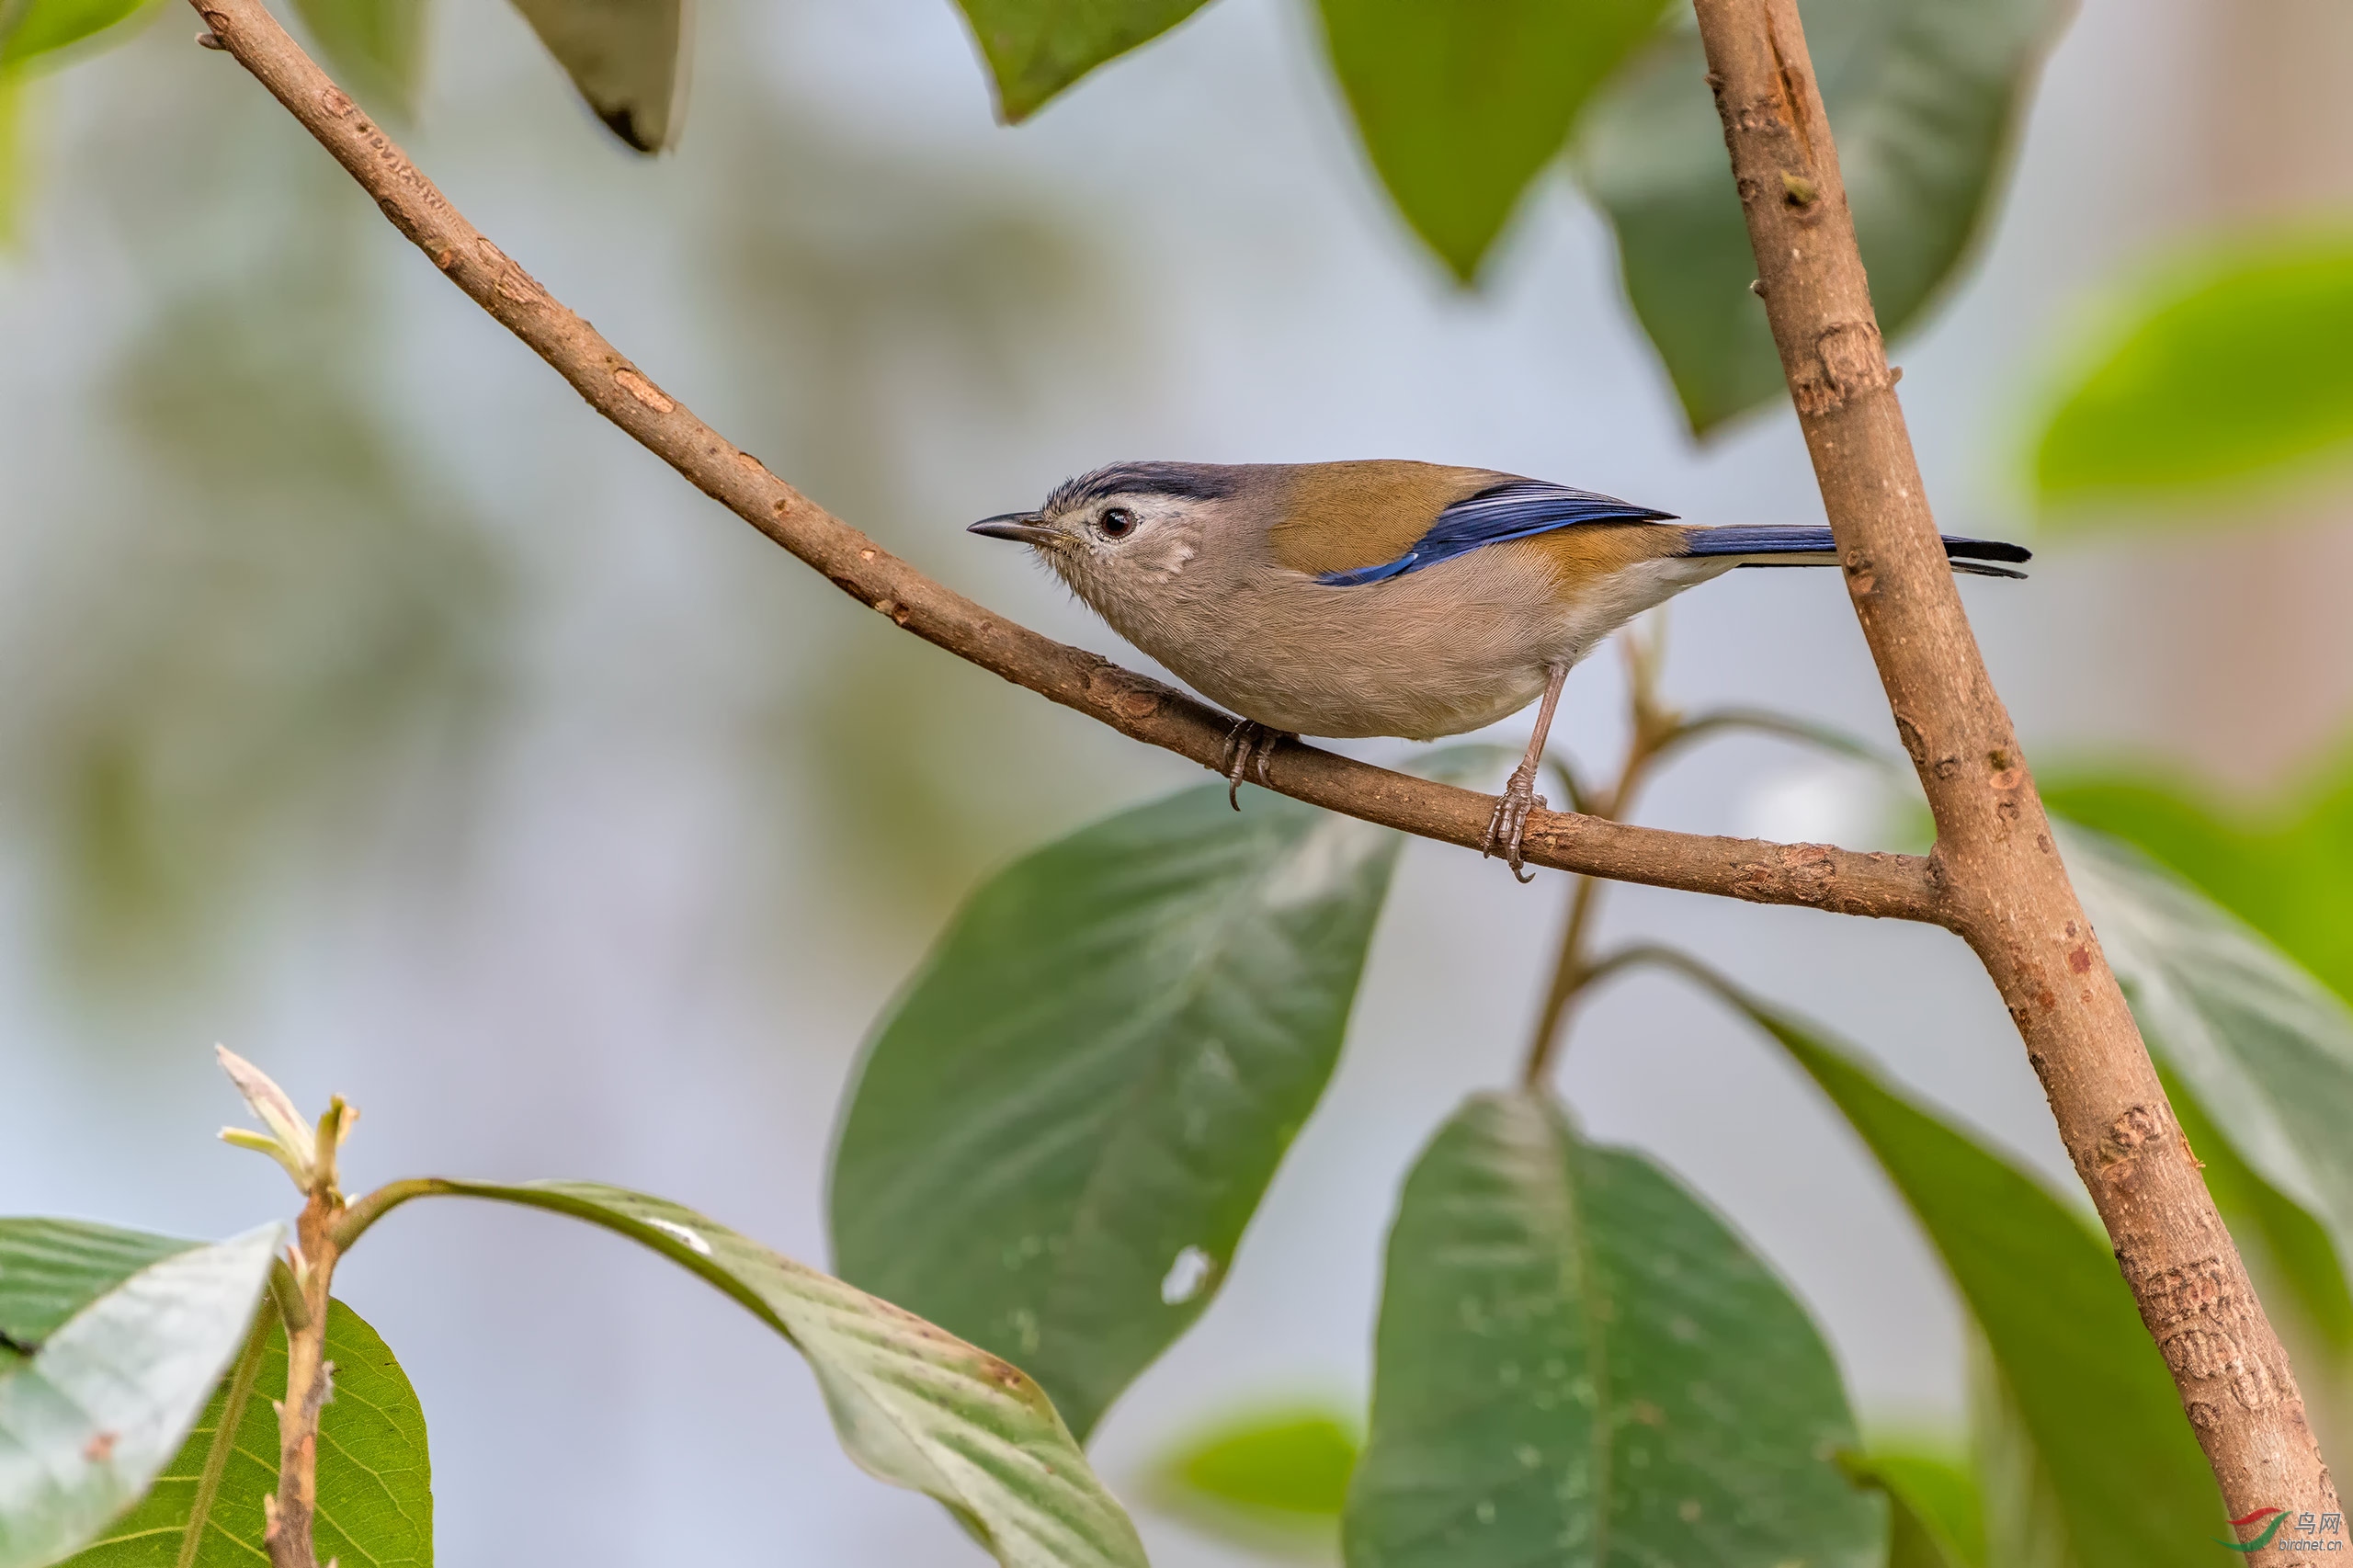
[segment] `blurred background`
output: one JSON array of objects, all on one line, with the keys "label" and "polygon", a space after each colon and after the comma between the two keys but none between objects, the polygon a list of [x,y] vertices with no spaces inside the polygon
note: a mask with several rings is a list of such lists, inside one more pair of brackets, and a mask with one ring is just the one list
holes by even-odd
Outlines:
[{"label": "blurred background", "polygon": [[[860,1037],[974,879],[1025,847],[1199,775],[896,633],[677,482],[425,266],[274,103],[171,7],[131,46],[29,85],[14,238],[0,272],[0,1208],[219,1236],[290,1207],[281,1176],[208,1141],[239,1109],[208,1050],[224,1040],[313,1105],[338,1090],[364,1107],[351,1175],[586,1176],[661,1192],[819,1262],[827,1137]],[[1820,506],[1786,411],[1695,446],[1619,290],[1608,231],[1563,180],[1543,186],[1475,293],[1460,291],[1404,230],[1363,165],[1302,6],[1227,0],[1014,131],[995,128],[964,25],[945,0],[791,0],[702,11],[691,124],[675,154],[638,160],[602,136],[517,17],[494,0],[449,0],[409,150],[465,213],[689,405],[810,494],[943,580],[1051,634],[1137,659],[1018,556],[961,530],[1108,460],[1416,457],[1564,479],[1710,522],[1811,522]],[[2061,365],[2148,258],[2177,244],[2348,210],[2353,15],[2323,0],[2088,0],[2052,57],[1979,262],[1896,357],[1927,477],[1946,528],[2034,543],[2034,579],[1963,587],[1997,681],[2043,770],[2138,768],[2258,833],[2325,789],[2353,710],[2353,490],[2325,473],[2166,516],[2053,530],[2031,504],[2032,444]],[[342,1290],[397,1350],[430,1412],[445,1563],[981,1560],[931,1503],[857,1478],[801,1365],[733,1305],[612,1238],[519,1212],[448,1206],[404,1213],[353,1258]],[[1333,1090],[1293,1151],[1213,1312],[1114,1409],[1095,1446],[1108,1479],[1131,1494],[1176,1435],[1253,1402],[1361,1400],[1381,1239],[1400,1173],[1449,1107],[1513,1070],[1567,891],[1426,844],[1408,850]],[[1611,989],[1579,1023],[1562,1082],[1591,1131],[1652,1150],[1737,1222],[1818,1314],[1868,1425],[1934,1432],[1960,1420],[1965,1345],[1948,1286],[1872,1167],[1780,1059],[1689,993],[1644,978]],[[1623,889],[1605,907],[1613,932],[1668,936],[1864,1045],[1890,1072],[2075,1190],[2014,1032],[1970,955],[1940,932]],[[1758,573],[1674,606],[1665,688],[1679,702],[1773,705],[1893,744],[1862,641],[1830,574]],[[1654,788],[1644,820],[1699,831],[1888,841],[1867,774],[1745,738],[1690,756]],[[1609,764],[1621,720],[1614,656],[1579,673],[1560,736],[1590,771]],[[1240,1551],[1146,1511],[1155,1562],[1239,1562]],[[2316,1405],[2344,1398],[2307,1364]]]}]

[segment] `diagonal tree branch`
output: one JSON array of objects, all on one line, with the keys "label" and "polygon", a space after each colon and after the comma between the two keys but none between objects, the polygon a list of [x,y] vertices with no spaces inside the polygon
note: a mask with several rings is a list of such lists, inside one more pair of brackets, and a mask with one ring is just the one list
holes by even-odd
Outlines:
[{"label": "diagonal tree branch", "polygon": [[1876,321],[1828,122],[1811,66],[1795,0],[1694,0],[1714,92],[1759,269],[1758,283],[1839,550],[1848,587],[1903,739],[1936,816],[1944,921],[1977,951],[2016,1020],[2072,1158],[2100,1214],[2149,1332],[2161,1346],[2233,1517],[2257,1510],[2335,1512],[2339,1506],[2290,1369],[2161,1087],[2126,1001],[2062,865],[2034,782],[1972,633],[1938,539]]},{"label": "diagonal tree branch", "polygon": [[[1233,720],[1180,691],[1017,625],[935,582],[830,515],[699,420],[470,224],[393,142],[287,35],[258,0],[191,0],[218,42],[266,86],[375,199],[388,219],[462,290],[539,354],[598,411],[708,494],[891,621],[958,656],[1131,735],[1215,769]],[[1922,858],[1674,833],[1568,813],[1538,812],[1528,826],[1526,859],[1561,870],[1767,903],[1930,922],[1944,918],[1930,863]],[[1490,798],[1292,744],[1279,748],[1271,764],[1272,787],[1304,801],[1422,836],[1475,848],[1483,844],[1491,812]]]}]

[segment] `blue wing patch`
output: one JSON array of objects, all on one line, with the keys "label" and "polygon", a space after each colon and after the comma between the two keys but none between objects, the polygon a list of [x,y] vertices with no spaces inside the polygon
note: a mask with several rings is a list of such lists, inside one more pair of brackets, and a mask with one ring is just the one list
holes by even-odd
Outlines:
[{"label": "blue wing patch", "polygon": [[1672,520],[1674,515],[1638,506],[1608,496],[1539,481],[1514,479],[1444,507],[1428,529],[1404,554],[1391,562],[1347,571],[1323,574],[1317,580],[1326,585],[1351,586],[1387,580],[1492,545],[1589,522]]}]

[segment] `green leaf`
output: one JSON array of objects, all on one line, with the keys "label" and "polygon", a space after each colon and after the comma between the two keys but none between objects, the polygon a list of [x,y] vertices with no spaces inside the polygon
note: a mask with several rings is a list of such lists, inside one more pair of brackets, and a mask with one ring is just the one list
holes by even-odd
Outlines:
[{"label": "green leaf", "polygon": [[[2081,831],[2063,834],[2062,847],[2106,955],[2122,984],[2152,1051],[2192,1091],[2197,1105],[2228,1143],[2215,1153],[2222,1161],[2241,1161],[2274,1195],[2318,1218],[2335,1239],[2335,1256],[2282,1258],[2295,1270],[2322,1267],[2342,1278],[2338,1259],[2353,1256],[2353,1146],[2343,1131],[2353,1120],[2353,1011],[2253,931],[2164,869],[2114,840]],[[2301,1246],[2292,1220],[2274,1210],[2269,1216],[2283,1244]],[[2242,1212],[2261,1220],[2267,1202],[2260,1194],[2242,1189]],[[2327,1298],[2307,1296],[2308,1308],[2327,1314]]]},{"label": "green leaf", "polygon": [[1461,278],[1470,279],[1532,181],[1559,153],[1576,117],[1598,86],[1649,34],[1662,9],[1661,0],[1319,0],[1330,56],[1371,161],[1406,220]]},{"label": "green leaf", "polygon": [[689,33],[685,0],[513,0],[517,7],[569,76],[592,110],[621,141],[640,152],[654,153],[673,146],[684,122],[687,55]]},{"label": "green leaf", "polygon": [[1855,1481],[1882,1492],[1890,1499],[1892,1526],[1888,1568],[1988,1568],[1982,1500],[1974,1475],[1965,1468],[1931,1455],[1877,1449],[1844,1460],[1843,1467]]},{"label": "green leaf", "polygon": [[0,1362],[0,1568],[38,1568],[74,1551],[140,1498],[178,1448],[247,1331],[265,1287],[279,1232],[274,1224],[214,1245],[194,1245],[97,1227],[47,1221],[0,1221],[0,1317],[12,1346]]},{"label": "green leaf", "polygon": [[2280,1290],[2295,1301],[2308,1326],[2340,1354],[2353,1350],[2353,1297],[2334,1240],[2314,1215],[2263,1179],[2214,1122],[2190,1087],[2160,1062],[2160,1078],[2183,1134],[2204,1168],[2204,1179],[2268,1302]]},{"label": "green leaf", "polygon": [[407,114],[414,111],[425,58],[426,0],[295,0],[295,9],[335,69],[341,85],[379,112]]},{"label": "green leaf", "polygon": [[637,1241],[703,1278],[742,1304],[799,1348],[815,1375],[845,1451],[871,1474],[940,1500],[1006,1568],[1145,1568],[1143,1551],[1127,1515],[1094,1474],[1045,1394],[1017,1369],[890,1303],[782,1256],[679,1205],[601,1184],[551,1182],[517,1185],[436,1179],[431,1190],[519,1204],[581,1219]]},{"label": "green leaf", "polygon": [[1083,1437],[1113,1398],[1206,1309],[1282,1155],[1329,1080],[1400,838],[1389,832],[1254,790],[1237,815],[1222,783],[1173,796],[1108,819],[1025,858],[983,886],[960,914],[870,1044],[835,1153],[831,1202],[835,1260],[846,1277],[1027,1368]]},{"label": "green leaf", "polygon": [[[2159,1352],[2150,1339],[2109,1248],[2036,1182],[1947,1124],[1893,1092],[1813,1028],[1711,980],[1714,988],[1781,1044],[1847,1118],[1910,1208],[1950,1273],[1982,1333],[2029,1441],[2034,1483],[2048,1494],[2072,1568],[2152,1568],[2218,1562],[2211,1539],[2225,1514]],[[2006,1565],[2018,1559],[1997,1546],[1989,1560]]]},{"label": "green leaf", "polygon": [[[2353,240],[2341,231],[2202,246],[2172,259],[2109,309],[2117,325],[2064,375],[2063,391],[2034,453],[2034,484],[2045,504],[2207,498],[2224,482],[2291,472],[2353,446]],[[2207,506],[2183,509],[2182,517],[2208,520],[2235,517],[2237,509]]]},{"label": "green leaf", "polygon": [[[0,72],[18,67],[123,25],[142,11],[155,9],[149,0],[0,0]],[[133,29],[125,26],[115,42],[128,38]]]},{"label": "green leaf", "polygon": [[1522,1093],[1473,1096],[1438,1133],[1407,1179],[1391,1237],[1377,1340],[1371,1433],[1348,1500],[1344,1533],[1350,1568],[1482,1568],[1484,1564],[1711,1564],[1711,1568],[1877,1567],[1887,1538],[1882,1506],[1843,1477],[1832,1456],[1857,1439],[1835,1364],[1802,1307],[1722,1222],[1643,1155],[1586,1143],[1550,1100]]},{"label": "green leaf", "polygon": [[1151,1492],[1156,1505],[1203,1529],[1261,1551],[1326,1557],[1337,1540],[1337,1527],[1361,1441],[1357,1423],[1319,1405],[1263,1408],[1233,1415],[1185,1438],[1155,1465]]},{"label": "green leaf", "polygon": [[17,238],[20,218],[28,192],[26,131],[28,116],[27,72],[0,66],[0,253],[13,247]]},{"label": "green leaf", "polygon": [[[417,1396],[390,1349],[369,1324],[340,1301],[330,1303],[325,1356],[335,1368],[332,1400],[321,1411],[315,1538],[318,1559],[355,1568],[428,1568],[433,1560],[432,1502],[426,1425]],[[244,1568],[266,1559],[264,1498],[277,1490],[279,1439],[271,1397],[286,1388],[285,1327],[272,1312],[248,1369],[242,1360],[221,1383],[188,1441],[145,1498],[64,1568]],[[187,1555],[190,1528],[201,1532],[194,1555]]]},{"label": "green leaf", "polygon": [[991,71],[1001,119],[1017,124],[1089,72],[1170,29],[1199,8],[1204,0],[958,0]]},{"label": "green leaf", "polygon": [[[2009,142],[2041,59],[2070,9],[2066,0],[1811,0],[1804,9],[1808,44],[1833,131],[1880,324],[1890,340],[1921,317],[1968,250],[1989,210]],[[1696,434],[1781,394],[1784,379],[1760,302],[1748,290],[1756,271],[1696,32],[1686,27],[1670,33],[1613,82],[1587,117],[1576,154],[1584,184],[1614,224],[1627,293],[1668,371]]]},{"label": "green leaf", "polygon": [[2197,887],[2210,899],[2251,926],[2344,998],[2353,1001],[2353,881],[2343,869],[2353,863],[2353,752],[2340,751],[2299,795],[2263,811],[2228,810],[2189,789],[2157,778],[2114,774],[2062,775],[2041,787],[2053,812],[2133,846]]}]

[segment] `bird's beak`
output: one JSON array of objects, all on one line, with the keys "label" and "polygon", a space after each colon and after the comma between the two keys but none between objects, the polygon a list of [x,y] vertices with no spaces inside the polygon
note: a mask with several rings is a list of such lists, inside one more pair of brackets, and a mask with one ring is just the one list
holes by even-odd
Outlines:
[{"label": "bird's beak", "polygon": [[1039,514],[1032,512],[1017,512],[990,517],[969,526],[968,531],[974,534],[1044,547],[1060,543],[1063,538],[1058,530],[1040,525]]}]

